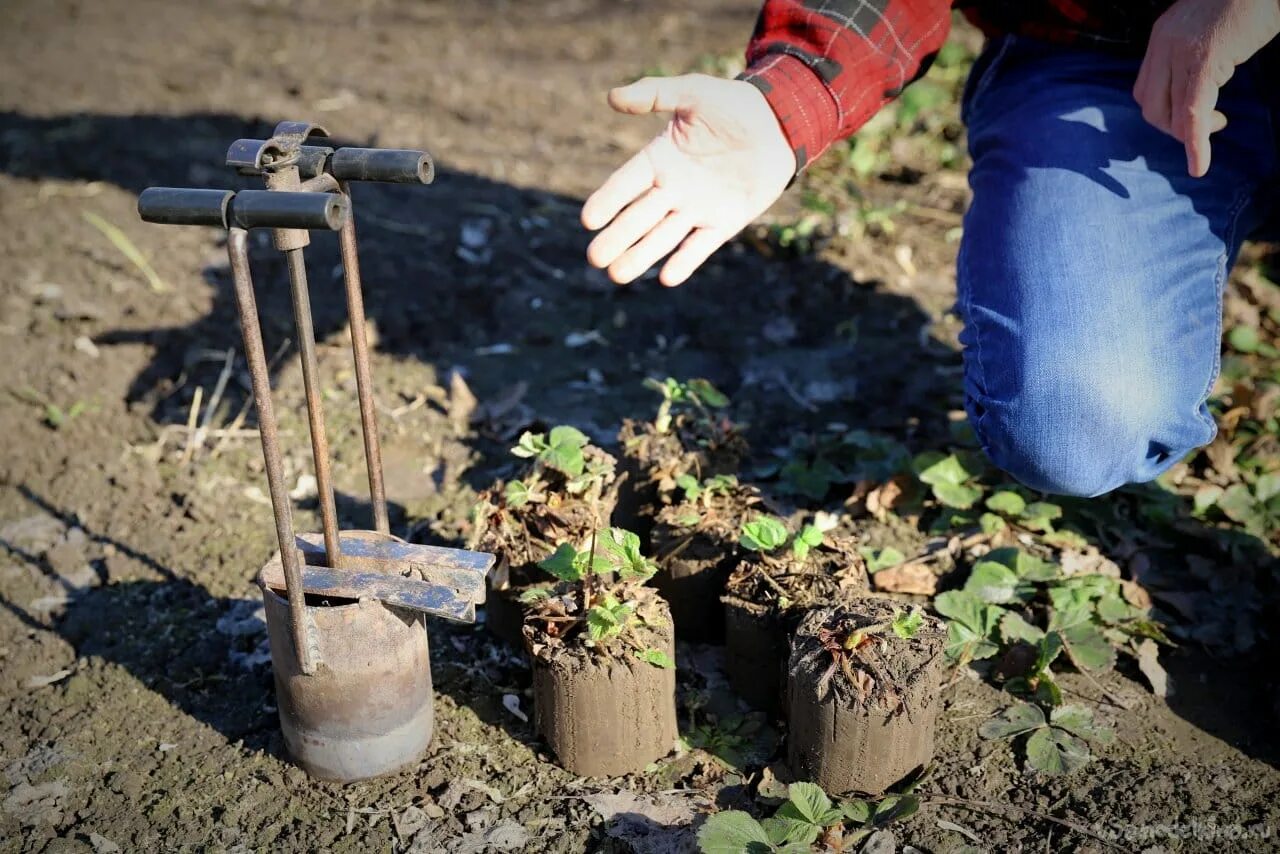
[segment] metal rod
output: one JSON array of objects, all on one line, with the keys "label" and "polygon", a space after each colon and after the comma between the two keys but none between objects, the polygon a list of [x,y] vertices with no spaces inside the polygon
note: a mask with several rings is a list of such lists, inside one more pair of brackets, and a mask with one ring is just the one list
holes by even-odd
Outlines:
[{"label": "metal rod", "polygon": [[284,479],[277,424],[273,408],[268,367],[261,334],[247,251],[247,231],[233,227],[229,232],[227,244],[246,359],[249,369],[257,414],[266,472],[285,578],[290,614],[290,628],[300,667],[304,673],[313,673],[315,668],[308,639],[305,618],[305,603],[297,548],[290,513],[291,505]]},{"label": "metal rod", "polygon": [[328,446],[322,407],[322,395],[319,382],[314,332],[303,252],[301,248],[285,250],[298,337],[305,392],[327,563],[331,568],[341,567],[341,552]]},{"label": "metal rod", "polygon": [[[374,525],[378,533],[389,534],[390,530],[383,475],[381,452],[372,392],[372,381],[366,330],[366,325],[354,222],[354,216],[349,213],[345,224],[339,233],[339,239],[347,298],[358,395]],[[351,201],[350,187],[347,182],[340,182],[339,191]]]}]

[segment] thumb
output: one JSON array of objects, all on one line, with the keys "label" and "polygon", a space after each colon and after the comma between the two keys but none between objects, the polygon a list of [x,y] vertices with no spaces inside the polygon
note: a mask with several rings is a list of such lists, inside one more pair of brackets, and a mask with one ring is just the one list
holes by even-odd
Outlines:
[{"label": "thumb", "polygon": [[616,111],[629,114],[639,114],[675,111],[687,105],[701,75],[683,75],[676,77],[646,77],[628,85],[612,89],[609,93],[608,100],[611,107]]}]

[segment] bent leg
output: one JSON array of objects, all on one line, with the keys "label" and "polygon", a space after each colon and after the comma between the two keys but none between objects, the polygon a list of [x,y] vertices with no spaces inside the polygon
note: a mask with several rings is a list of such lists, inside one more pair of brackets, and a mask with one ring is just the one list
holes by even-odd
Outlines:
[{"label": "bent leg", "polygon": [[973,80],[966,110],[974,165],[970,177],[974,200],[966,216],[957,274],[964,349],[966,398],[974,429],[994,462],[1033,489],[1087,497],[1155,477],[1192,449],[1212,440],[1216,428],[1205,404],[1218,370],[1223,282],[1253,217],[1254,197],[1276,166],[1267,117],[1248,74],[1239,74],[1219,101],[1231,124],[1213,139],[1213,168],[1203,180],[1188,177],[1183,145],[1146,124],[1130,92],[1139,61],[1009,39],[997,43]]}]

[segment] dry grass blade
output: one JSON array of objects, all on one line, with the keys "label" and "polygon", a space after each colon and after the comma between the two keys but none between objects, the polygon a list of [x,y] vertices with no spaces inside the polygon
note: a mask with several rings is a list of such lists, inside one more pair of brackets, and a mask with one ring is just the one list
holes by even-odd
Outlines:
[{"label": "dry grass blade", "polygon": [[151,266],[145,256],[122,230],[91,211],[84,211],[82,215],[86,222],[92,225],[105,235],[118,250],[143,274],[153,292],[164,293],[170,289]]}]

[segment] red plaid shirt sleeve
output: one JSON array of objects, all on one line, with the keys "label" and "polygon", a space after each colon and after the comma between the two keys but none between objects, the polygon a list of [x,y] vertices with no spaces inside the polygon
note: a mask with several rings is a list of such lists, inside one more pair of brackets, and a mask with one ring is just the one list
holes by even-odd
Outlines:
[{"label": "red plaid shirt sleeve", "polygon": [[924,71],[947,37],[950,26],[950,0],[766,0],[747,51],[748,70],[741,76],[761,90],[778,118],[796,156],[797,172],[814,160],[834,142],[853,133]]}]

